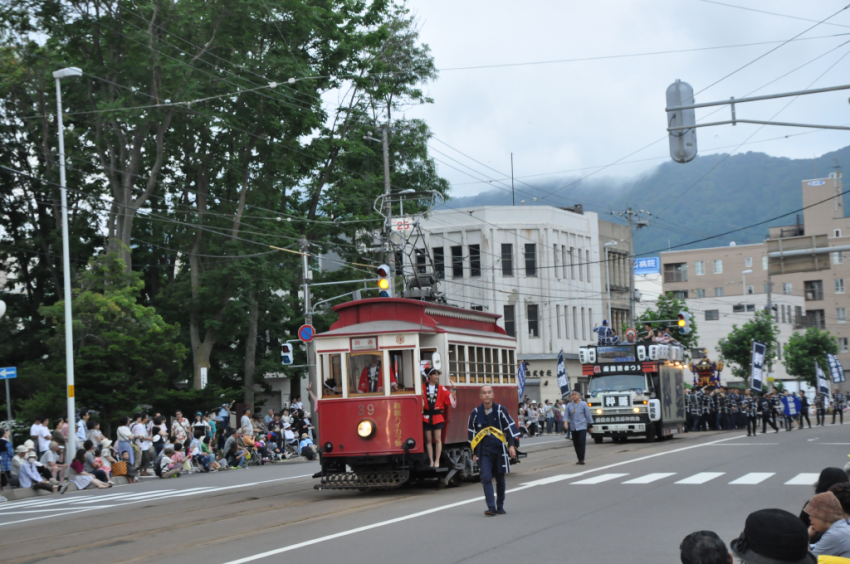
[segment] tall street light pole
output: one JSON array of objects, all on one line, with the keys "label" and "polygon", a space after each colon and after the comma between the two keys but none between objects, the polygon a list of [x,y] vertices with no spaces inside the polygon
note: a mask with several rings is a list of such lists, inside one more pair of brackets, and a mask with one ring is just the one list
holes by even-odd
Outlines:
[{"label": "tall street light pole", "polygon": [[745,317],[748,317],[748,297],[747,299],[748,294],[746,282],[746,274],[750,274],[753,272],[750,268],[746,270],[742,271],[742,278],[744,298],[744,309]]},{"label": "tall street light pole", "polygon": [[611,303],[610,280],[610,274],[609,247],[618,245],[617,241],[610,241],[604,244],[605,251],[606,271],[606,286],[607,290],[608,310],[608,319],[612,326],[615,326],[611,316]]},{"label": "tall street light pole", "polygon": [[81,69],[74,67],[58,70],[53,73],[56,85],[57,107],[57,120],[59,136],[59,147],[62,229],[63,269],[64,285],[64,307],[66,364],[67,402],[67,412],[69,429],[66,452],[72,455],[76,452],[76,432],[75,409],[73,345],[73,334],[71,300],[71,289],[69,243],[68,212],[65,163],[63,114],[61,96],[61,79],[68,77],[78,77],[82,75]]},{"label": "tall street light pole", "polygon": [[[7,411],[7,421],[9,421],[9,424],[13,426],[14,424],[12,420],[11,409],[11,400],[9,382],[9,378],[4,378],[5,382],[6,399]],[[0,318],[4,317],[6,310],[6,305],[4,301],[0,300]],[[11,431],[9,438],[11,441]]]}]

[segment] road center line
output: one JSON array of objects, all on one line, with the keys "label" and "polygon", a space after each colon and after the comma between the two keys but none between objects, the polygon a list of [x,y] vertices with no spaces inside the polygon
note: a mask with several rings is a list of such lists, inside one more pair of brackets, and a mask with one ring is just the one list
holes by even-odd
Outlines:
[{"label": "road center line", "polygon": [[[483,495],[473,498],[437,507],[400,517],[356,528],[325,536],[235,560],[224,564],[243,564],[339,538],[413,519],[483,500]],[[727,441],[740,439],[744,434],[723,439],[645,456],[630,460],[623,461],[573,474],[556,476],[526,483],[507,491],[510,493],[569,479],[604,470],[667,455],[704,447]]]}]

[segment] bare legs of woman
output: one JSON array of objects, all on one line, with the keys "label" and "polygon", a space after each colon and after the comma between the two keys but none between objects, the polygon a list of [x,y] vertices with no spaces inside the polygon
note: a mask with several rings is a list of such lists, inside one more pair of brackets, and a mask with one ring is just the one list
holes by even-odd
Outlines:
[{"label": "bare legs of woman", "polygon": [[432,445],[433,437],[433,431],[429,430],[424,430],[424,434],[425,446],[429,459],[429,466],[434,467],[433,449]]},{"label": "bare legs of woman", "polygon": [[110,487],[110,485],[109,484],[99,480],[95,478],[93,478],[91,483],[95,485],[97,488],[101,489],[105,489]]},{"label": "bare legs of woman", "polygon": [[[433,431],[434,442],[436,451],[434,461],[432,464],[432,467],[439,467],[442,449],[441,434],[442,429],[437,429]],[[430,455],[430,448],[429,453]]]}]

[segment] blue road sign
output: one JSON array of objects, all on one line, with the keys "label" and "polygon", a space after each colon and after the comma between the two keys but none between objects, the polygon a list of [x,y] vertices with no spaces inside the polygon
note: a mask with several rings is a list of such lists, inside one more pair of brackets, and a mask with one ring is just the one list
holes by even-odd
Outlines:
[{"label": "blue road sign", "polygon": [[305,324],[300,327],[298,331],[298,336],[301,341],[307,343],[313,340],[315,334],[315,330],[313,326]]},{"label": "blue road sign", "polygon": [[0,379],[11,379],[16,378],[17,374],[16,373],[16,367],[8,367],[4,368],[0,368]]}]

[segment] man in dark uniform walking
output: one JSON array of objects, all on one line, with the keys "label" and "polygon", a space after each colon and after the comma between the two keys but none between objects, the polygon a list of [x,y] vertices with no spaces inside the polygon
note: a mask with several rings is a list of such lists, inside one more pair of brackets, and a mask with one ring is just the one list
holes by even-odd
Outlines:
[{"label": "man in dark uniform walking", "polygon": [[709,389],[703,389],[702,406],[702,412],[701,421],[704,430],[713,429],[715,428],[715,423],[716,415],[714,401],[711,390]]},{"label": "man in dark uniform walking", "polygon": [[[483,486],[487,508],[485,516],[505,515],[504,505],[506,494],[505,474],[510,471],[510,460],[516,457],[515,443],[520,434],[507,409],[493,401],[494,393],[492,386],[483,386],[478,394],[483,403],[471,412],[468,424],[468,436],[473,453],[473,461],[478,464],[480,478]],[[496,494],[495,499],[492,481],[494,477],[496,481]]]},{"label": "man in dark uniform walking", "polygon": [[770,425],[778,434],[779,430],[773,420],[773,415],[774,411],[773,404],[770,394],[763,395],[758,400],[758,409],[761,413],[762,419],[762,430],[763,434],[766,433],[767,426]]},{"label": "man in dark uniform walking", "polygon": [[757,432],[758,420],[757,421],[758,404],[757,400],[752,396],[752,392],[748,389],[742,399],[740,406],[742,413],[747,419],[747,426],[748,436],[756,436]]},{"label": "man in dark uniform walking", "polygon": [[801,430],[805,427],[803,422],[804,418],[808,423],[808,427],[811,428],[811,423],[809,417],[809,404],[808,399],[804,392],[801,389],[799,392],[800,401],[801,407],[800,405],[799,424]]},{"label": "man in dark uniform walking", "polygon": [[816,426],[825,426],[826,404],[826,395],[822,393],[818,392],[815,397],[816,417]]},{"label": "man in dark uniform walking", "polygon": [[701,431],[701,419],[702,397],[702,392],[700,389],[696,389],[694,393],[691,393],[688,397],[688,411],[692,420],[692,431]]},{"label": "man in dark uniform walking", "polygon": [[836,415],[838,415],[840,419],[840,422],[843,426],[843,412],[846,400],[845,396],[840,392],[838,387],[836,387],[835,392],[833,396],[833,411],[832,424],[836,424]]}]

